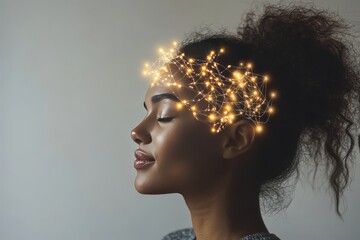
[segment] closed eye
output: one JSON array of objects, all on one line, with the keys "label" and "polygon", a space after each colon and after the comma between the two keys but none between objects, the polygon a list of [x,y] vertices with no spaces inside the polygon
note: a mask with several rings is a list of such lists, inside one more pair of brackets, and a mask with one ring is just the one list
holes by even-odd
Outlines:
[{"label": "closed eye", "polygon": [[157,118],[157,121],[162,122],[170,122],[173,118],[174,117],[169,117],[163,118],[159,117],[161,118]]}]

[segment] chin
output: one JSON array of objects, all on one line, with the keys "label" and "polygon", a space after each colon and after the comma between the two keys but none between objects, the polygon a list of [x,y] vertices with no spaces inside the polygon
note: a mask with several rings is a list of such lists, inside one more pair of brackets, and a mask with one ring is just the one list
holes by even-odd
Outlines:
[{"label": "chin", "polygon": [[134,183],[134,186],[137,192],[141,194],[155,195],[158,194],[167,194],[174,193],[177,191],[173,191],[169,189],[165,189],[161,186],[156,186],[149,183],[140,181],[137,178]]},{"label": "chin", "polygon": [[137,179],[136,178],[134,185],[135,188],[138,193],[145,194],[162,194],[162,191],[159,191],[159,189],[146,182],[140,181]]},{"label": "chin", "polygon": [[156,190],[148,188],[140,188],[135,186],[136,191],[141,194],[150,195],[154,195],[167,194],[174,193],[176,192],[170,191],[166,191]]}]

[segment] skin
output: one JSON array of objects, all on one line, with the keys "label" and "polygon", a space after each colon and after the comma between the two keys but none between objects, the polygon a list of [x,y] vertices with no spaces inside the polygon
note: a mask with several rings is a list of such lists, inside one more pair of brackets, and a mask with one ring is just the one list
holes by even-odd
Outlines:
[{"label": "skin", "polygon": [[[177,96],[186,96],[191,97],[192,93],[185,88],[177,89],[161,86],[153,86],[148,88],[145,97],[145,103],[147,110],[147,116],[132,130],[131,137],[138,146],[156,160],[154,164],[142,169],[137,169],[137,174],[134,184],[137,191],[143,194],[155,194],[178,193],[182,195],[190,211],[194,230],[198,240],[216,240],[220,239],[237,240],[249,234],[268,231],[261,216],[259,204],[259,188],[251,185],[250,174],[256,163],[252,154],[255,150],[255,129],[252,121],[241,119],[228,126],[222,131],[216,134],[211,133],[209,125],[195,119],[190,110],[185,105],[182,109],[177,109],[177,102],[170,99],[164,99],[155,103],[150,100],[153,96],[165,93],[173,93]],[[158,117],[172,117],[168,121],[164,122],[158,120]]]}]

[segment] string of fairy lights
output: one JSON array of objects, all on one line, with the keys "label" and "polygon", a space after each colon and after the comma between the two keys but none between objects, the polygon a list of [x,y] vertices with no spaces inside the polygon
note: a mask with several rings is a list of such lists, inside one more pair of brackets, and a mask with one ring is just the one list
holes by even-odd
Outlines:
[{"label": "string of fairy lights", "polygon": [[218,52],[211,50],[205,59],[196,59],[188,57],[183,53],[180,53],[176,42],[173,42],[173,47],[167,50],[160,48],[159,51],[160,56],[153,64],[145,63],[143,74],[151,80],[151,86],[159,85],[171,87],[176,89],[185,88],[191,90],[195,95],[190,99],[182,97],[174,92],[181,102],[177,104],[177,108],[180,109],[185,106],[189,108],[196,119],[209,124],[213,133],[219,132],[227,125],[233,123],[239,115],[254,122],[256,129],[259,133],[263,131],[263,126],[268,120],[270,116],[275,111],[272,102],[276,95],[276,91],[267,92],[267,84],[270,80],[268,76],[254,73],[252,64],[240,62],[238,66],[229,65],[224,67],[216,60],[221,54],[225,54],[225,49],[221,48]]}]

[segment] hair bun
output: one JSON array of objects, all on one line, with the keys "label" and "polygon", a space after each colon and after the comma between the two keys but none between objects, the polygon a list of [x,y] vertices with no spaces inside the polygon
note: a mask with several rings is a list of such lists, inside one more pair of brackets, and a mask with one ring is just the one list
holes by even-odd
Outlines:
[{"label": "hair bun", "polygon": [[[279,92],[280,97],[279,104],[279,114],[286,114],[300,125],[308,127],[322,126],[327,122],[331,121],[345,109],[347,104],[346,95],[353,90],[353,76],[348,63],[344,63],[348,53],[345,44],[341,38],[342,34],[347,27],[343,20],[336,15],[329,12],[316,9],[293,6],[288,6],[284,8],[280,6],[267,5],[262,15],[256,20],[254,12],[247,13],[244,23],[238,29],[238,33],[243,41],[252,44],[258,55],[258,60],[253,60],[267,70],[272,77],[275,87]],[[271,72],[278,73],[275,77]]]}]

